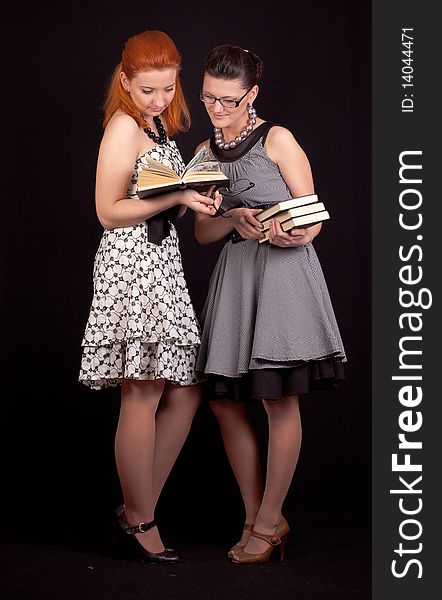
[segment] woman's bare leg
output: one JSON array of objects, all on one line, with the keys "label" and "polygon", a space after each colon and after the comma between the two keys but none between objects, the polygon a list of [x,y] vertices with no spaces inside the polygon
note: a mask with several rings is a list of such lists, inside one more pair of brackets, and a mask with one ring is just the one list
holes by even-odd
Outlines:
[{"label": "woman's bare leg", "polygon": [[[283,504],[290,486],[298,460],[301,445],[302,433],[298,396],[289,396],[276,401],[262,401],[268,416],[269,428],[268,456],[266,482],[263,498],[255,522],[255,529],[260,532],[270,534],[274,532],[280,518]],[[260,553],[269,548],[267,542],[257,538],[251,537],[244,551],[251,554]]]},{"label": "woman's bare leg", "polygon": [[[164,387],[164,380],[148,380],[144,381],[126,380],[122,383],[120,415],[115,438],[115,456],[118,473],[123,493],[127,521],[131,525],[154,520],[154,506],[152,485],[155,441],[155,415]],[[165,550],[156,527],[145,533],[136,534],[138,541],[150,552],[160,552]]]},{"label": "woman's bare leg", "polygon": [[[230,400],[214,400],[209,403],[218,421],[222,436],[226,453],[232,469],[238,483],[245,507],[245,522],[253,524],[262,501],[263,489],[259,448],[256,435],[246,411],[246,406]],[[245,544],[251,533],[246,530],[238,543]]]},{"label": "woman's bare leg", "polygon": [[166,383],[159,409],[156,415],[156,429],[153,471],[153,502],[155,507],[163,487],[188,435],[193,419],[202,399],[202,392],[199,385],[180,386]]}]

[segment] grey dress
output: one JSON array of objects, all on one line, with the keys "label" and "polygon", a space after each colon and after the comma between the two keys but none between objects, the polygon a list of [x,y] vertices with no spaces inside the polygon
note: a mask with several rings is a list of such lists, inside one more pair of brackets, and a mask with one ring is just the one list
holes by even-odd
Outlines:
[{"label": "grey dress", "polygon": [[[245,240],[235,244],[228,238],[221,252],[210,281],[208,294],[201,316],[203,328],[196,370],[204,374],[207,381],[209,398],[231,398],[239,401],[261,399],[275,400],[287,395],[303,393],[313,389],[333,388],[345,375],[342,363],[347,360],[322,269],[312,243],[302,247],[283,248],[252,240]],[[264,148],[265,138],[273,123],[265,122],[256,128],[249,137],[235,149],[228,151],[220,150],[211,139],[211,152],[219,162],[222,170],[234,182],[240,180],[252,181],[255,185],[240,196],[241,204],[256,208],[293,197],[277,166],[268,156]]]}]

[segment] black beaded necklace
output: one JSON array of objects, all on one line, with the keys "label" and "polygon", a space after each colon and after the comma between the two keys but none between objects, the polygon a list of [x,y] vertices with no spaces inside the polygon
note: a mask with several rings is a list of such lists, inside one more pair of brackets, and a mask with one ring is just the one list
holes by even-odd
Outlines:
[{"label": "black beaded necklace", "polygon": [[150,127],[144,128],[144,130],[149,138],[153,140],[157,144],[165,144],[167,141],[167,135],[163,125],[159,116],[154,116],[153,119],[154,122],[158,131],[158,135],[155,134]]}]

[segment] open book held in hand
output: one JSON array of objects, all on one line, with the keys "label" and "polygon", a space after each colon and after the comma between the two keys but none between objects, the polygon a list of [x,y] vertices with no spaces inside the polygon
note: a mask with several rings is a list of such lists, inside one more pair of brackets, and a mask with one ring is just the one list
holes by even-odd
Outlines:
[{"label": "open book held in hand", "polygon": [[229,178],[221,172],[217,161],[209,158],[207,149],[203,146],[199,151],[184,168],[181,173],[177,173],[171,168],[147,155],[143,159],[138,177],[137,194],[139,198],[144,198],[160,194],[188,188],[194,189],[200,193],[206,192],[211,186],[215,186],[215,189],[229,185]]}]

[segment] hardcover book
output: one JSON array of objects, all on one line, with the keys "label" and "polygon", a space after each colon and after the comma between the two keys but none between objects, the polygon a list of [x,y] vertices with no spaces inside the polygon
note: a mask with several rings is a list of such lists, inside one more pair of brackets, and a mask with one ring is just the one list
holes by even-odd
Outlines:
[{"label": "hardcover book", "polygon": [[[327,210],[322,210],[322,211],[311,213],[304,215],[290,218],[280,224],[283,230],[284,231],[288,231],[296,227],[302,228],[306,228],[317,223],[330,219],[330,216]],[[269,229],[263,232],[265,237],[258,239],[259,243],[263,243],[269,239]]]},{"label": "hardcover book", "polygon": [[194,189],[200,193],[206,192],[213,185],[216,189],[229,186],[229,178],[221,172],[218,162],[210,158],[208,154],[207,150],[204,146],[191,160],[184,168],[181,173],[178,173],[168,166],[146,155],[140,171],[138,177],[137,193],[140,199],[160,194],[188,188]]},{"label": "hardcover book", "polygon": [[308,195],[302,196],[295,198],[288,199],[277,203],[264,210],[256,216],[256,219],[262,222],[266,220],[280,212],[290,209],[306,205],[311,204],[318,201],[318,198],[316,194],[310,194]]},{"label": "hardcover book", "polygon": [[302,216],[307,214],[311,214],[325,210],[325,205],[321,202],[314,202],[314,203],[289,209],[275,214],[267,219],[263,221],[261,220],[263,227],[263,232],[269,228],[271,220],[274,219],[282,223],[286,221],[291,218]]}]

